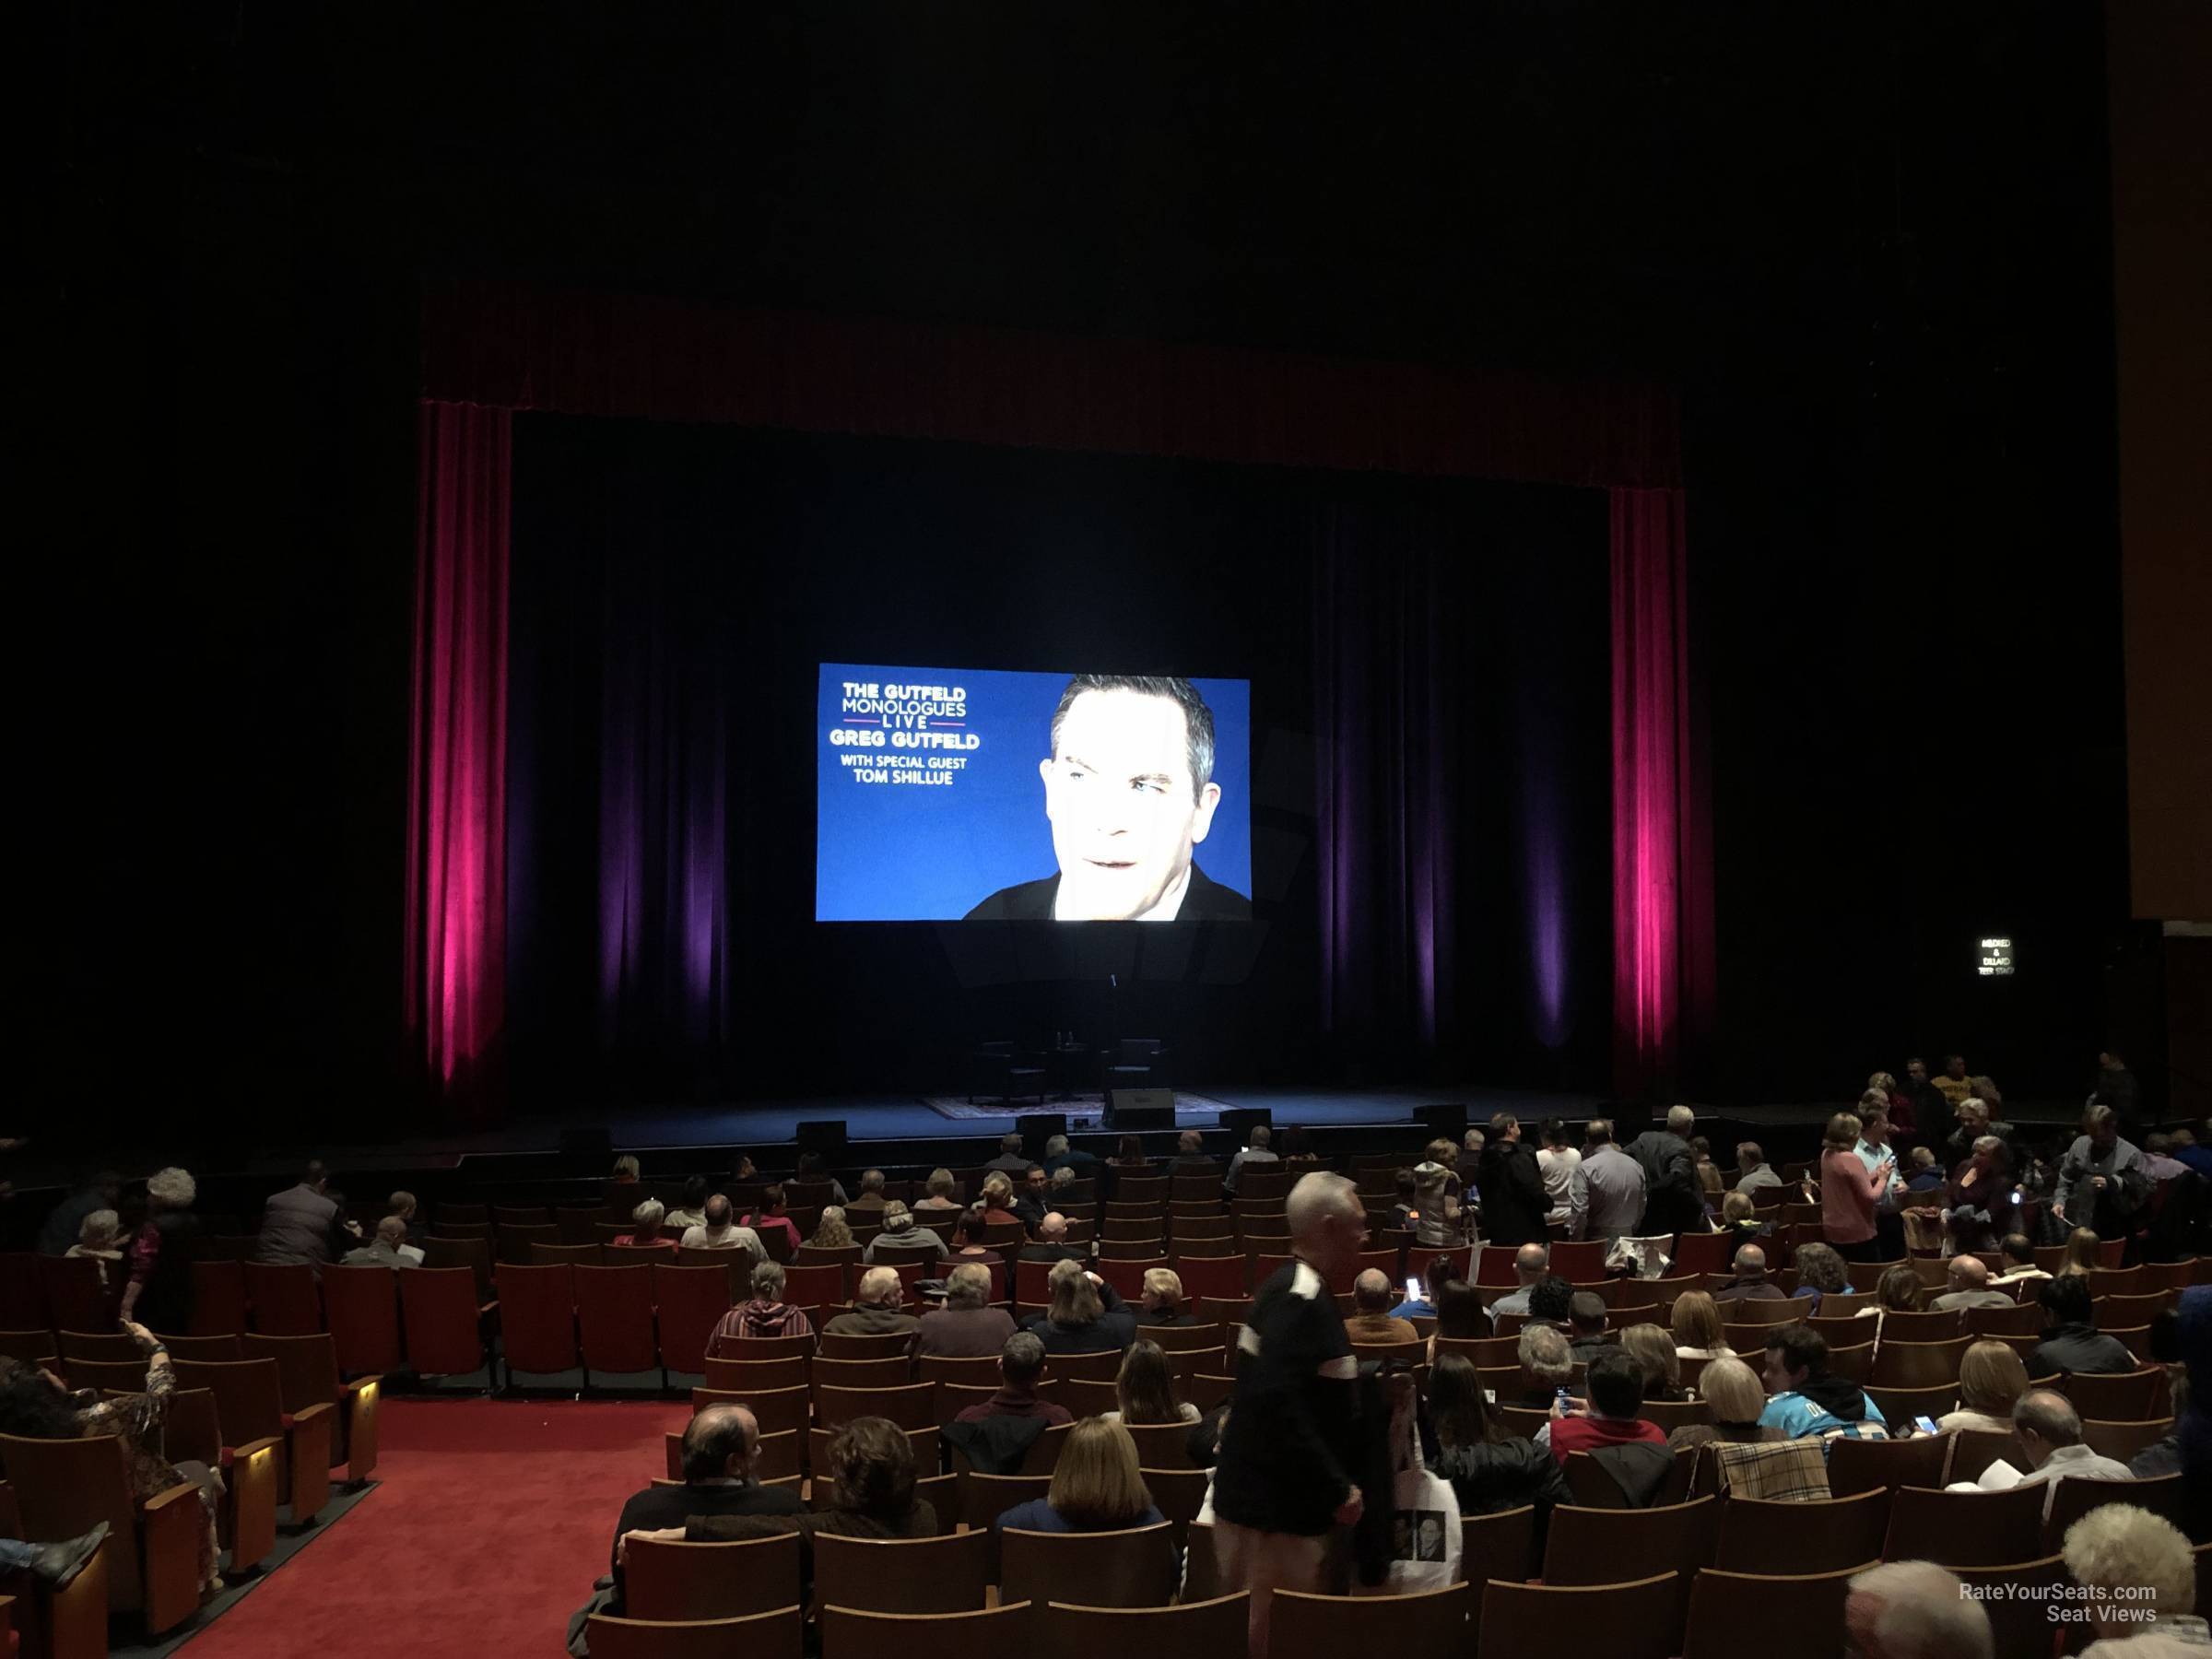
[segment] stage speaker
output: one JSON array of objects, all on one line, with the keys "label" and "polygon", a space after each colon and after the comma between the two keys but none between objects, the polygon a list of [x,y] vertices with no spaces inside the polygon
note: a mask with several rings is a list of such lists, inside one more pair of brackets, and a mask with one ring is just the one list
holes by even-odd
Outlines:
[{"label": "stage speaker", "polygon": [[802,1154],[818,1154],[832,1164],[841,1161],[846,1154],[847,1130],[845,1120],[812,1120],[799,1122],[796,1126],[795,1139],[798,1152]]},{"label": "stage speaker", "polygon": [[1226,1109],[1219,1113],[1218,1126],[1228,1134],[1232,1147],[1241,1148],[1248,1144],[1251,1130],[1259,1124],[1273,1127],[1271,1108],[1254,1109]]},{"label": "stage speaker", "polygon": [[1456,1143],[1463,1141],[1468,1125],[1467,1108],[1464,1102],[1429,1103],[1417,1108],[1414,1113],[1415,1119],[1427,1126],[1432,1138],[1445,1138]]},{"label": "stage speaker", "polygon": [[1025,1151],[1033,1158],[1042,1159],[1045,1142],[1051,1135],[1067,1134],[1067,1119],[1065,1113],[1027,1113],[1018,1117],[1016,1128],[1022,1136]]},{"label": "stage speaker", "polygon": [[1165,1089],[1113,1089],[1107,1091],[1102,1128],[1126,1131],[1173,1129],[1176,1125],[1173,1091]]},{"label": "stage speaker", "polygon": [[571,1168],[594,1173],[604,1173],[610,1167],[613,1156],[611,1130],[605,1126],[564,1129],[559,1135],[559,1150],[563,1162]]}]

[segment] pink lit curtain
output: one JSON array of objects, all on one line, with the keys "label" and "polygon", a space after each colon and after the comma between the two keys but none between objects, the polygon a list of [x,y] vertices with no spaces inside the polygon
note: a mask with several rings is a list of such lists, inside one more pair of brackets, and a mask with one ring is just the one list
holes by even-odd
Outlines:
[{"label": "pink lit curtain", "polygon": [[421,404],[417,591],[412,662],[405,944],[405,1023],[412,1071],[440,1094],[465,1099],[488,1085],[504,1020],[506,771],[512,413],[504,408],[428,401]]},{"label": "pink lit curtain", "polygon": [[1683,494],[1676,488],[1614,488],[1610,494],[1616,1088],[1626,1099],[1675,1089],[1688,1052],[1708,1035],[1714,1001],[1710,826],[1701,729],[1692,683]]}]

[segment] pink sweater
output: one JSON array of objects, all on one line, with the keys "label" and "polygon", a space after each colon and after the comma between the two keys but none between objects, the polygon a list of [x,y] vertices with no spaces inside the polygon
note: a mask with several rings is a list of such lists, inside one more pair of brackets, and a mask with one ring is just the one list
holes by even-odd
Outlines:
[{"label": "pink sweater", "polygon": [[1853,1244],[1865,1241],[1875,1236],[1875,1207],[1887,1185],[1887,1173],[1868,1171],[1855,1150],[1826,1150],[1821,1159],[1822,1226],[1825,1238],[1833,1244]]}]

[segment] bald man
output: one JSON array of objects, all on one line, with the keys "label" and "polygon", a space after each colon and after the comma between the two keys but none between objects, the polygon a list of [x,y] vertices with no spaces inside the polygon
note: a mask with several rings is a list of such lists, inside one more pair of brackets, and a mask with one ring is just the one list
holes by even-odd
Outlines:
[{"label": "bald man", "polygon": [[918,1328],[919,1319],[903,1312],[903,1293],[898,1271],[888,1266],[873,1266],[861,1275],[851,1310],[833,1316],[823,1328],[827,1335],[881,1335],[913,1334]]},{"label": "bald man", "polygon": [[753,1412],[740,1405],[712,1405],[694,1415],[683,1436],[681,1453],[683,1486],[648,1486],[625,1502],[615,1534],[613,1551],[616,1566],[614,1601],[601,1611],[620,1613],[622,1590],[619,1559],[623,1537],[632,1532],[682,1527],[694,1515],[794,1515],[805,1510],[795,1488],[762,1486],[756,1477],[761,1430]]},{"label": "bald man", "polygon": [[1239,1340],[1241,1360],[1214,1475],[1215,1546],[1224,1590],[1248,1589],[1250,1653],[1267,1654],[1274,1591],[1325,1592],[1332,1537],[1358,1523],[1365,1502],[1355,1475],[1364,1451],[1357,1404],[1358,1362],[1328,1283],[1355,1264],[1366,1234],[1363,1205],[1352,1182],[1332,1173],[1315,1171],[1301,1177],[1289,1192],[1287,1218],[1294,1259],[1260,1287]]},{"label": "bald man", "polygon": [[1733,1262],[1735,1277],[1729,1284],[1712,1292],[1716,1303],[1742,1300],[1784,1300],[1785,1291],[1767,1277],[1767,1260],[1764,1249],[1755,1244],[1744,1244],[1735,1252]]},{"label": "bald man", "polygon": [[1529,1299],[1531,1290],[1549,1274],[1549,1250],[1547,1244],[1531,1242],[1521,1245],[1515,1253],[1514,1265],[1518,1288],[1500,1300],[1490,1307],[1493,1317],[1500,1313],[1524,1315],[1529,1314]]},{"label": "bald man", "polygon": [[1353,1289],[1355,1312],[1346,1322],[1347,1332],[1353,1343],[1369,1345],[1414,1342],[1418,1339],[1418,1333],[1409,1321],[1393,1316],[1390,1312],[1396,1299],[1396,1289],[1388,1277],[1380,1269],[1367,1269],[1355,1278]]},{"label": "bald man", "polygon": [[2017,1305],[2014,1298],[2005,1291],[1990,1288],[1988,1266],[1976,1255],[1961,1253],[1951,1258],[1947,1271],[1948,1289],[1928,1302],[1929,1312],[1938,1312],[1983,1307],[2000,1308]]}]

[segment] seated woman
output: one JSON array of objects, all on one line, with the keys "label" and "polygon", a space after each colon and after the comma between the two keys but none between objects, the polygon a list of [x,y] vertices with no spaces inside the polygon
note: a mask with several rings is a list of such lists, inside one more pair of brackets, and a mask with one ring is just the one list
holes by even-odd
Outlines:
[{"label": "seated woman", "polygon": [[1877,1283],[1875,1306],[1858,1310],[1855,1318],[1871,1321],[1877,1355],[1887,1312],[1892,1311],[1913,1312],[1922,1311],[1924,1288],[1916,1270],[1909,1263],[1900,1262],[1892,1265],[1884,1270]]},{"label": "seated woman", "polygon": [[1677,1359],[1707,1360],[1735,1357],[1735,1350],[1724,1341],[1724,1328],[1715,1299],[1704,1291],[1687,1291],[1677,1298],[1670,1312],[1670,1333],[1676,1345]]},{"label": "seated woman", "polygon": [[782,1233],[787,1252],[795,1252],[801,1242],[797,1227],[785,1212],[785,1193],[781,1183],[772,1183],[764,1188],[757,1210],[740,1218],[739,1225],[750,1228],[765,1240],[772,1233]]},{"label": "seated woman", "polygon": [[1710,1362],[1700,1376],[1700,1395],[1711,1406],[1714,1419],[1709,1423],[1688,1424],[1676,1428],[1667,1438],[1670,1448],[1699,1445],[1713,1441],[1744,1442],[1782,1441],[1787,1438],[1780,1428],[1762,1427],[1759,1419],[1768,1399],[1758,1373],[1741,1359],[1731,1358]]},{"label": "seated woman", "polygon": [[1421,1418],[1424,1460],[1430,1471],[1452,1483],[1462,1513],[1490,1513],[1534,1503],[1544,1520],[1552,1505],[1571,1502],[1559,1463],[1532,1441],[1511,1433],[1488,1402],[1476,1368],[1464,1355],[1446,1351],[1430,1368],[1427,1398]]},{"label": "seated woman", "polygon": [[1199,1324],[1198,1319],[1185,1309],[1183,1288],[1178,1274],[1168,1268],[1149,1268],[1143,1276],[1141,1300],[1136,1320],[1138,1326],[1192,1328]]},{"label": "seated woman", "polygon": [[882,1207],[882,1230],[864,1250],[863,1261],[875,1264],[879,1247],[896,1259],[926,1255],[933,1261],[940,1261],[949,1253],[942,1238],[935,1230],[918,1226],[909,1206],[902,1201],[891,1200]]},{"label": "seated woman", "polygon": [[1755,1202],[1749,1194],[1738,1191],[1729,1191],[1722,1196],[1720,1206],[1721,1223],[1718,1230],[1730,1237],[1730,1252],[1746,1243],[1756,1242],[1771,1234],[1772,1225],[1757,1218]]},{"label": "seated woman", "polygon": [[788,1277],[782,1265],[767,1260],[753,1265],[749,1278],[752,1299],[725,1312],[711,1336],[707,1349],[709,1357],[739,1358],[744,1351],[735,1345],[742,1339],[799,1337],[814,1335],[810,1318],[804,1310],[782,1301]]},{"label": "seated woman", "polygon": [[1449,1277],[1431,1290],[1437,1323],[1428,1346],[1429,1359],[1432,1363],[1438,1353],[1436,1338],[1481,1338],[1492,1335],[1492,1321],[1476,1288],[1465,1280]]},{"label": "seated woman", "polygon": [[985,1222],[995,1225],[1019,1224],[1020,1217],[1013,1211],[1014,1194],[1011,1182],[1004,1171],[993,1171],[982,1182],[980,1200]]},{"label": "seated woman", "polygon": [[635,1206],[632,1212],[633,1226],[630,1232],[618,1235],[609,1242],[616,1247],[642,1247],[665,1249],[673,1254],[680,1245],[680,1235],[665,1228],[665,1207],[658,1199],[646,1199]]},{"label": "seated woman", "polygon": [[2088,1227],[2076,1227],[2067,1236],[2065,1246],[2065,1253],[2056,1276],[2088,1276],[2099,1267],[2100,1235]]},{"label": "seated woman", "polygon": [[124,1327],[148,1362],[145,1392],[95,1402],[88,1392],[72,1394],[51,1372],[0,1357],[0,1433],[21,1438],[65,1439],[113,1436],[122,1442],[124,1467],[134,1499],[144,1501],[187,1482],[196,1486],[202,1509],[197,1577],[203,1596],[218,1592],[217,1520],[223,1484],[218,1474],[198,1462],[171,1463],[160,1452],[169,1400],[175,1387],[167,1349],[145,1325],[125,1322]]},{"label": "seated woman", "polygon": [[2026,1367],[2019,1354],[2008,1344],[1991,1338],[1973,1342],[1962,1356],[1959,1371],[1959,1407],[1936,1419],[1938,1431],[1983,1430],[2009,1433],[2013,1427],[2013,1408],[2030,1385]]},{"label": "seated woman", "polygon": [[822,1209],[815,1232],[804,1241],[801,1248],[842,1249],[853,1246],[856,1241],[851,1232],[843,1207],[830,1205]]},{"label": "seated woman", "polygon": [[1197,1422],[1201,1415],[1195,1404],[1177,1399],[1173,1375],[1162,1350],[1156,1344],[1140,1338],[1133,1343],[1124,1357],[1115,1382],[1119,1409],[1102,1414],[1105,1420],[1142,1426]]},{"label": "seated woman", "polygon": [[1048,1354],[1072,1354],[1124,1350],[1135,1337],[1135,1316],[1111,1286],[1094,1280],[1079,1261],[1066,1260],[1053,1264],[1047,1279],[1052,1298],[1046,1312],[1027,1321],[1024,1327],[1039,1336]]},{"label": "seated woman", "polygon": [[[1160,1524],[1163,1519],[1142,1479],[1135,1443],[1124,1428],[1101,1417],[1079,1420],[1067,1433],[1046,1497],[1020,1504],[1001,1513],[993,1523],[994,1533],[1008,1530],[1051,1533],[1101,1532]],[[1163,1535],[1162,1550],[1171,1547]]]},{"label": "seated woman", "polygon": [[988,1226],[983,1209],[979,1206],[962,1212],[957,1225],[957,1244],[949,1253],[953,1265],[969,1264],[989,1266],[1003,1265],[1004,1258],[1001,1253],[985,1247]]},{"label": "seated woman", "polygon": [[1643,1380],[1643,1400],[1676,1403],[1688,1398],[1680,1382],[1680,1361],[1671,1332],[1654,1324],[1641,1323],[1625,1327],[1619,1334],[1619,1344],[1635,1361]]},{"label": "seated woman", "polygon": [[103,1208],[88,1213],[80,1224],[78,1239],[65,1253],[65,1256],[88,1258],[95,1261],[103,1290],[111,1284],[111,1267],[119,1268],[124,1256],[119,1239],[120,1218],[116,1210]]},{"label": "seated woman", "polygon": [[1144,1153],[1141,1137],[1132,1134],[1124,1134],[1119,1138],[1114,1155],[1107,1161],[1111,1166],[1135,1173],[1141,1173],[1150,1169],[1150,1161]]},{"label": "seated woman", "polygon": [[1821,1298],[1826,1294],[1854,1294],[1847,1276],[1847,1268],[1843,1258],[1830,1245],[1809,1241],[1796,1249],[1795,1263],[1799,1283],[1794,1294],[1795,1299],[1810,1300],[1810,1312],[1818,1312]]}]

